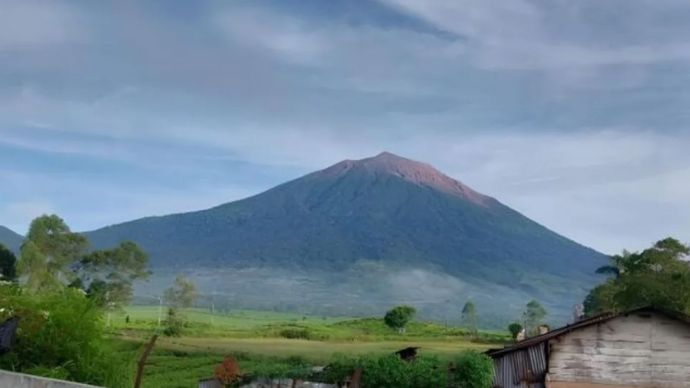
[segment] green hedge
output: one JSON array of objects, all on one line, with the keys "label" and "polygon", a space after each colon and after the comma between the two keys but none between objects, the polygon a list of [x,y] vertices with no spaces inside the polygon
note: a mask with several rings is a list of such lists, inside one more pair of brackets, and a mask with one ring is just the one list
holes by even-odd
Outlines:
[{"label": "green hedge", "polygon": [[16,344],[10,352],[0,357],[0,368],[8,370],[111,387],[128,387],[132,378],[131,360],[126,360],[115,358],[105,342],[102,312],[81,291],[74,289],[65,289],[59,292],[49,294],[33,295],[23,292],[19,287],[12,285],[0,285],[0,321],[15,315],[20,318]]},{"label": "green hedge", "polygon": [[358,368],[362,368],[362,378],[361,383],[364,388],[386,388],[390,387],[407,388],[431,388],[446,387],[469,388],[491,388],[493,372],[493,364],[490,358],[483,354],[473,351],[465,351],[460,354],[454,363],[450,364],[442,362],[437,357],[419,356],[413,361],[409,362],[401,360],[397,355],[378,356],[368,356],[357,358],[340,357],[326,368],[318,380],[329,383],[342,383]]}]

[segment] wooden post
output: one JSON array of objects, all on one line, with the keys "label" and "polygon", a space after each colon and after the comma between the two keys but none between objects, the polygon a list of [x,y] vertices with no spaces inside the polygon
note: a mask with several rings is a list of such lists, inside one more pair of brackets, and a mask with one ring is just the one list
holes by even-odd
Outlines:
[{"label": "wooden post", "polygon": [[449,388],[453,386],[453,382],[452,381],[454,369],[455,369],[453,363],[449,362],[449,363],[446,369],[447,379],[447,387]]},{"label": "wooden post", "polygon": [[149,341],[145,346],[144,350],[138,362],[137,370],[134,388],[141,388],[141,382],[146,361],[159,335],[154,334]]},{"label": "wooden post", "polygon": [[350,383],[349,388],[361,388],[361,382],[362,372],[363,374],[362,368],[357,368],[354,372],[350,380]]}]

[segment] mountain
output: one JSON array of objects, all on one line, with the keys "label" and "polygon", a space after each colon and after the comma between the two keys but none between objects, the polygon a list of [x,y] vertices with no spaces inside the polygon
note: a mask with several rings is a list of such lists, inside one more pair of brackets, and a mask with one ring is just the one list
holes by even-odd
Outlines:
[{"label": "mountain", "polygon": [[20,246],[22,245],[23,237],[8,228],[0,225],[0,244],[4,245],[13,251],[18,252]]},{"label": "mountain", "polygon": [[[95,247],[111,246],[127,239],[137,242],[149,253],[154,271],[165,273],[188,269],[214,276],[214,291],[227,286],[218,273],[225,271],[262,273],[273,282],[288,282],[287,288],[277,287],[271,294],[286,298],[292,293],[302,293],[302,299],[294,298],[299,306],[334,288],[334,277],[346,294],[359,293],[359,297],[380,298],[384,304],[411,298],[426,303],[467,296],[477,299],[493,298],[494,303],[503,304],[497,293],[505,294],[505,304],[525,304],[515,298],[539,297],[554,306],[577,303],[593,282],[593,270],[604,262],[604,255],[557,234],[488,196],[479,193],[428,165],[385,152],[372,158],[345,161],[281,185],[252,197],[196,212],[147,218],[107,227],[86,234]],[[375,273],[381,275],[370,281],[387,284],[373,294],[359,292],[374,286],[361,281]],[[232,281],[248,282],[248,275]],[[233,287],[228,293],[246,292]],[[259,293],[258,299],[271,297]],[[308,285],[322,284],[314,289]]]}]

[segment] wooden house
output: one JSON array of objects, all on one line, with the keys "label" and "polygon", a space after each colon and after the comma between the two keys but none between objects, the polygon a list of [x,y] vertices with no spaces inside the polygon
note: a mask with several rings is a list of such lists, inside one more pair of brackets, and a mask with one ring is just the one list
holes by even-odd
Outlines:
[{"label": "wooden house", "polygon": [[486,352],[494,361],[494,388],[592,388],[615,387],[690,387],[690,317],[654,308],[648,307],[622,313],[606,314],[583,320],[538,336],[526,339],[508,347]]}]

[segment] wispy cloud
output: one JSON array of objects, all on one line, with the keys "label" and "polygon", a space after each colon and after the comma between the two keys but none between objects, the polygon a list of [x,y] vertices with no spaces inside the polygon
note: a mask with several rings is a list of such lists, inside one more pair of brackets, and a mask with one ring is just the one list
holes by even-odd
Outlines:
[{"label": "wispy cloud", "polygon": [[[667,7],[645,8],[646,15],[639,14],[640,9],[628,2],[615,2],[610,4],[616,13],[590,1],[541,3],[521,0],[506,2],[488,2],[476,0],[453,1],[437,0],[421,2],[410,0],[381,0],[386,4],[424,20],[440,30],[455,34],[458,38],[467,40],[476,64],[489,69],[562,69],[587,66],[622,65],[639,65],[672,61],[690,61],[690,46],[681,34],[667,36],[663,41],[648,39],[654,35],[648,30],[658,31],[660,23],[664,23],[668,33],[688,32],[682,21],[663,21],[668,11]],[[630,34],[629,39],[617,40],[619,33]],[[612,23],[619,31],[609,29]]]}]

